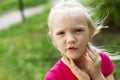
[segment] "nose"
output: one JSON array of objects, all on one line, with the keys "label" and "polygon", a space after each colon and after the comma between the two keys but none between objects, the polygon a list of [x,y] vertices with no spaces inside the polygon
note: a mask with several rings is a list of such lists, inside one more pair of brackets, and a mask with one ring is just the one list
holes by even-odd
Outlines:
[{"label": "nose", "polygon": [[76,42],[76,38],[73,34],[69,33],[66,35],[66,42],[72,44],[74,44]]}]

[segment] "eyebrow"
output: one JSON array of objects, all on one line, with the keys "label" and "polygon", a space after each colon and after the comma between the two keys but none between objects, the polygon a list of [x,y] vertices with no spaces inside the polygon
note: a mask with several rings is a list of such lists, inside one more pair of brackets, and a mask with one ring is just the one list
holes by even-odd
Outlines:
[{"label": "eyebrow", "polygon": [[[74,29],[83,29],[88,26],[80,25],[72,25],[75,26],[71,28]],[[57,33],[61,31],[64,31],[66,29],[63,27],[60,28],[55,30],[54,33]]]},{"label": "eyebrow", "polygon": [[55,29],[54,33],[57,33],[62,31],[66,29],[63,29],[61,28],[56,30]]},{"label": "eyebrow", "polygon": [[82,25],[74,25],[74,28],[84,28],[88,26]]}]

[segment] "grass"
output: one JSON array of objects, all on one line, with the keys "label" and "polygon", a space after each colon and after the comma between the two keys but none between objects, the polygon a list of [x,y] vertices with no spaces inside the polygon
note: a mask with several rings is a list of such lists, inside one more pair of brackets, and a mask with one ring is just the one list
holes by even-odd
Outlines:
[{"label": "grass", "polygon": [[[26,20],[26,21],[12,26],[7,29],[3,30],[0,31],[0,47],[1,45],[0,52],[0,80],[43,80],[43,78],[48,69],[56,62],[60,55],[51,43],[49,38],[47,34],[48,33],[47,24],[47,17],[49,12],[49,8],[47,7],[43,12],[27,19]],[[117,45],[119,46],[120,37],[119,39],[117,35],[114,38],[116,40],[112,40],[110,39],[114,39],[110,37],[113,35],[105,34],[106,37],[101,37],[98,35],[99,40],[103,40],[102,41],[101,43],[105,43],[105,45],[107,48],[113,51],[114,51],[113,46]],[[120,62],[118,61],[114,61],[114,62],[116,66],[114,73],[116,78],[116,80],[120,80],[119,76],[120,68],[119,70],[120,64]],[[108,40],[112,41],[113,42],[109,42]],[[109,45],[114,45],[110,47],[109,46]],[[106,43],[108,41],[109,43]],[[104,40],[102,39],[104,38]]]},{"label": "grass", "polygon": [[[20,0],[1,0],[0,3],[0,14],[2,14],[8,11],[19,9],[19,6],[18,1]],[[49,1],[47,0],[34,0],[36,1],[32,0],[22,0],[23,2],[24,7],[26,8],[27,7],[31,7],[35,6],[46,3],[47,2]]]},{"label": "grass", "polygon": [[115,80],[120,80],[119,73],[120,75],[120,61],[118,59],[117,61],[113,61],[115,65],[114,76],[115,76]]},{"label": "grass", "polygon": [[[0,52],[0,80],[42,80],[44,76],[44,75],[50,66],[52,66],[52,65],[58,56],[59,55],[55,48],[49,43],[49,37],[47,37],[47,31],[48,33],[47,26],[47,17],[49,10],[50,9],[46,9],[43,13],[39,14],[36,15],[32,17],[27,19],[25,22],[11,26],[10,28],[3,30],[0,31],[0,47],[1,45]],[[54,56],[49,56],[51,55],[56,55]]]}]

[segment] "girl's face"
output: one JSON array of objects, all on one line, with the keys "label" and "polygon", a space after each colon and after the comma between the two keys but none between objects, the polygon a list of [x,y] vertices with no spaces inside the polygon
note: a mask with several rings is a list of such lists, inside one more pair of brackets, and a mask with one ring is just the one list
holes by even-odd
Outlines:
[{"label": "girl's face", "polygon": [[64,14],[56,14],[55,17],[54,22],[52,26],[52,30],[51,35],[52,33],[52,39],[54,44],[61,53],[63,55],[65,55],[70,58],[75,59],[79,59],[85,52],[86,44],[87,46],[90,37],[89,30],[87,23],[87,20],[84,15],[71,15],[67,16]]}]

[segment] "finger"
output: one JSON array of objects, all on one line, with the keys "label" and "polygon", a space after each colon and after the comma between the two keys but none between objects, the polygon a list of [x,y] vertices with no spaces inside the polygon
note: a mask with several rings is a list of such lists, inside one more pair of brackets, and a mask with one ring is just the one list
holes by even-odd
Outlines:
[{"label": "finger", "polygon": [[64,62],[70,69],[71,65],[69,58],[67,56],[63,56]]},{"label": "finger", "polygon": [[87,56],[91,58],[90,59],[94,62],[95,62],[96,56],[87,48],[86,47]]},{"label": "finger", "polygon": [[70,57],[70,62],[72,67],[76,67],[76,65],[72,59]]},{"label": "finger", "polygon": [[95,63],[91,60],[89,56],[85,56],[85,65],[84,66],[85,70],[89,71],[91,66],[92,65]]},{"label": "finger", "polygon": [[94,49],[93,49],[89,46],[88,45],[88,49],[92,52],[94,56],[98,56],[98,54],[95,54],[98,52]]},{"label": "finger", "polygon": [[89,55],[93,56],[95,62],[96,60],[97,62],[98,57],[99,59],[99,53],[98,55],[97,51],[93,50],[90,50],[91,54]]},{"label": "finger", "polygon": [[90,45],[88,44],[85,46],[89,49],[90,49]]},{"label": "finger", "polygon": [[89,48],[89,51],[93,54],[90,54],[94,57],[95,57],[96,60],[99,56],[96,50],[91,48]]}]

